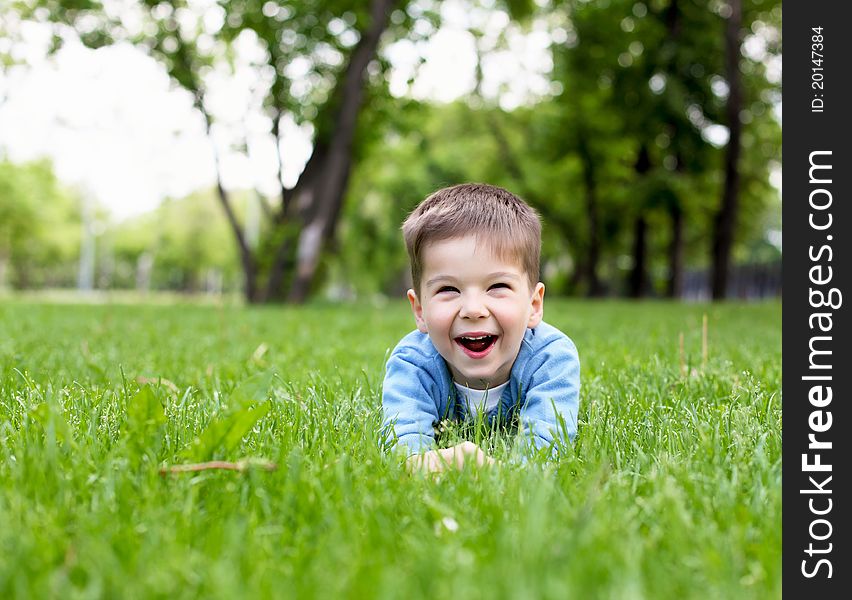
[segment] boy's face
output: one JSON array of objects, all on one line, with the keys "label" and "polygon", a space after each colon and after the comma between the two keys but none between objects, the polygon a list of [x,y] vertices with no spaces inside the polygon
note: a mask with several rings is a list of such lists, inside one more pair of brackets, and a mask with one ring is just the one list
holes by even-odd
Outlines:
[{"label": "boy's face", "polygon": [[508,262],[491,252],[487,244],[477,246],[474,235],[431,243],[423,250],[423,269],[419,296],[413,289],[407,292],[419,330],[428,334],[435,347],[447,363],[456,382],[469,387],[482,389],[494,387],[507,381],[527,328],[534,328],[540,323],[543,311],[544,285],[539,282],[531,291],[526,273],[517,262]]}]

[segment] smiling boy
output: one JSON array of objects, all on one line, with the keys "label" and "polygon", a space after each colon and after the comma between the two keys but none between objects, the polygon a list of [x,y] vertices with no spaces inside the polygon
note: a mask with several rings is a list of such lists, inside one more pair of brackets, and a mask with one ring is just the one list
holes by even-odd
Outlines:
[{"label": "smiling boy", "polygon": [[409,454],[408,466],[435,471],[473,459],[479,464],[493,461],[471,442],[435,451],[434,425],[443,418],[468,419],[483,411],[487,420],[512,418],[519,410],[520,435],[536,448],[552,448],[563,433],[571,440],[576,432],[579,392],[579,362],[575,345],[564,333],[542,321],[545,287],[539,280],[541,226],[537,213],[520,199],[502,188],[481,184],[463,184],[439,190],[424,200],[407,218],[402,228],[410,260],[414,287],[407,293],[418,328],[403,338],[388,358],[382,398],[385,424],[392,424],[396,443]]}]

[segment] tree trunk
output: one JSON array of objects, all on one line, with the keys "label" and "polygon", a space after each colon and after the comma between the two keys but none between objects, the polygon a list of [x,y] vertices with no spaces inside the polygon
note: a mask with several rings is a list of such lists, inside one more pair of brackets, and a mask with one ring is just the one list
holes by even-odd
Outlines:
[{"label": "tree trunk", "polygon": [[243,269],[245,289],[244,292],[246,299],[249,303],[257,303],[262,299],[258,297],[257,276],[257,269],[254,257],[248,245],[242,230],[230,205],[227,193],[223,186],[220,175],[217,158],[217,196],[225,212],[232,229],[237,240],[241,264]]},{"label": "tree trunk", "polygon": [[715,218],[715,222],[712,253],[712,295],[714,300],[722,300],[726,297],[728,284],[728,272],[738,214],[740,174],[738,165],[741,148],[741,136],[742,126],[739,115],[742,107],[743,97],[739,60],[741,45],[741,35],[742,11],[741,0],[730,0],[731,14],[727,21],[725,33],[726,63],[726,75],[729,87],[729,95],[726,106],[726,114],[729,130],[729,137],[725,157],[725,179],[721,207]]},{"label": "tree trunk", "polygon": [[633,298],[640,298],[646,296],[648,291],[647,270],[647,222],[644,215],[640,213],[636,218],[634,232],[634,241],[633,256],[634,262],[629,281],[629,296]]},{"label": "tree trunk", "polygon": [[[375,58],[379,40],[386,27],[391,9],[396,0],[373,0],[371,7],[371,22],[353,51],[338,90],[340,102],[328,105],[336,108],[332,132],[318,131],[313,153],[295,187],[291,189],[282,188],[282,205],[273,223],[284,230],[283,239],[275,250],[265,291],[260,292],[257,261],[232,208],[228,193],[222,185],[218,152],[213,147],[217,178],[217,196],[236,240],[245,281],[245,298],[251,303],[284,299],[283,285],[288,281],[292,283],[287,299],[292,302],[304,302],[310,293],[322,250],[333,233],[340,214],[352,163],[351,155],[357,120],[364,94],[364,76],[369,62]],[[273,118],[273,132],[276,138],[279,178],[282,168],[279,134],[281,113]],[[211,138],[212,120],[203,105],[203,91],[196,94],[196,105],[204,116],[208,134]]]},{"label": "tree trunk", "polygon": [[[671,224],[671,238],[668,250],[668,277],[666,291],[666,297],[673,299],[679,298],[683,289],[684,242],[683,238],[684,218],[681,201],[676,189],[669,189],[672,196],[669,200],[668,210]],[[671,0],[664,18],[670,42],[674,45],[678,44],[681,32],[681,15],[678,4],[678,0]],[[680,177],[684,170],[682,156],[677,140],[679,136],[677,120],[670,114],[667,125],[672,129],[672,138],[678,148],[675,152],[676,165],[675,172]],[[680,52],[676,46],[676,50],[672,53],[672,57],[667,69],[672,77],[677,77],[677,70],[674,57]]]},{"label": "tree trunk", "polygon": [[294,235],[285,235],[277,250],[270,272],[267,290],[267,299],[280,299],[284,297],[282,288],[286,280],[291,280],[288,301],[296,303],[304,302],[310,294],[322,251],[333,234],[341,211],[352,164],[352,149],[357,121],[364,95],[364,79],[367,67],[375,57],[380,37],[387,27],[388,19],[395,0],[373,0],[371,4],[371,23],[352,53],[338,90],[339,102],[333,122],[334,129],[326,139],[326,132],[319,130],[313,152],[298,183],[292,190],[284,190],[282,194],[283,216],[286,221],[298,220],[298,239],[294,241]]},{"label": "tree trunk", "polygon": [[600,254],[600,238],[599,213],[597,199],[597,180],[594,157],[592,156],[585,130],[580,129],[578,136],[578,147],[583,169],[583,177],[585,185],[584,195],[588,224],[588,252],[584,264],[589,284],[587,295],[591,297],[597,297],[603,295],[603,289],[598,274],[598,269]]},{"label": "tree trunk", "polygon": [[237,243],[242,268],[244,276],[244,293],[246,300],[250,303],[255,303],[259,301],[257,282],[257,268],[255,259],[244,234],[243,228],[238,221],[231,205],[229,196],[222,183],[219,153],[213,140],[212,131],[212,118],[204,105],[204,93],[200,91],[196,93],[195,106],[202,114],[205,120],[206,131],[212,149],[216,179],[217,198],[225,213],[228,222]]},{"label": "tree trunk", "polygon": [[[633,264],[628,281],[628,293],[630,297],[635,298],[644,297],[648,291],[647,262],[647,222],[645,216],[646,197],[638,198],[639,206],[635,222],[634,229]],[[647,146],[643,143],[640,147],[634,169],[640,181],[651,169],[650,157]]]},{"label": "tree trunk", "polygon": [[669,213],[671,219],[672,235],[668,252],[669,265],[666,297],[673,299],[679,298],[682,292],[683,280],[683,255],[684,251],[683,232],[684,221],[683,217],[683,213],[680,206],[677,202],[673,202],[670,206]]}]

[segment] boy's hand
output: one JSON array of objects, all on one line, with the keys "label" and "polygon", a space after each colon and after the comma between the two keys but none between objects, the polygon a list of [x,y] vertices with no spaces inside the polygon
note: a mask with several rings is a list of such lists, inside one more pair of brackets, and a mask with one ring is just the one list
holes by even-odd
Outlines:
[{"label": "boy's hand", "polygon": [[453,447],[416,454],[408,458],[406,465],[410,472],[421,470],[430,473],[440,473],[451,467],[462,469],[466,461],[471,461],[477,466],[495,463],[494,459],[489,456],[474,443],[466,441]]}]

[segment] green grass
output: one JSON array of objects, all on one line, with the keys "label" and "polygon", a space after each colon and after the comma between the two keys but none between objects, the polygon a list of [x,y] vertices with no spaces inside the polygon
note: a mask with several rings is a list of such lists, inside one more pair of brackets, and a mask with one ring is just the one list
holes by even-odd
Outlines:
[{"label": "green grass", "polygon": [[[568,333],[578,345],[582,364],[580,427],[572,452],[557,464],[536,463],[449,473],[438,479],[407,475],[399,459],[382,452],[380,441],[380,390],[386,354],[414,324],[404,304],[257,308],[180,305],[68,305],[6,300],[0,312],[0,598],[82,597],[505,598],[778,598],[781,590],[781,304],[711,306],[547,301],[545,319]],[[275,461],[278,470],[216,471],[160,477],[159,465],[206,458],[236,460],[245,456]],[[708,360],[702,365],[702,315],[709,321]],[[686,375],[682,374],[678,338],[683,332]],[[232,426],[231,440],[211,434]],[[145,392],[139,377],[155,382]],[[509,444],[495,444],[498,457]]]}]

